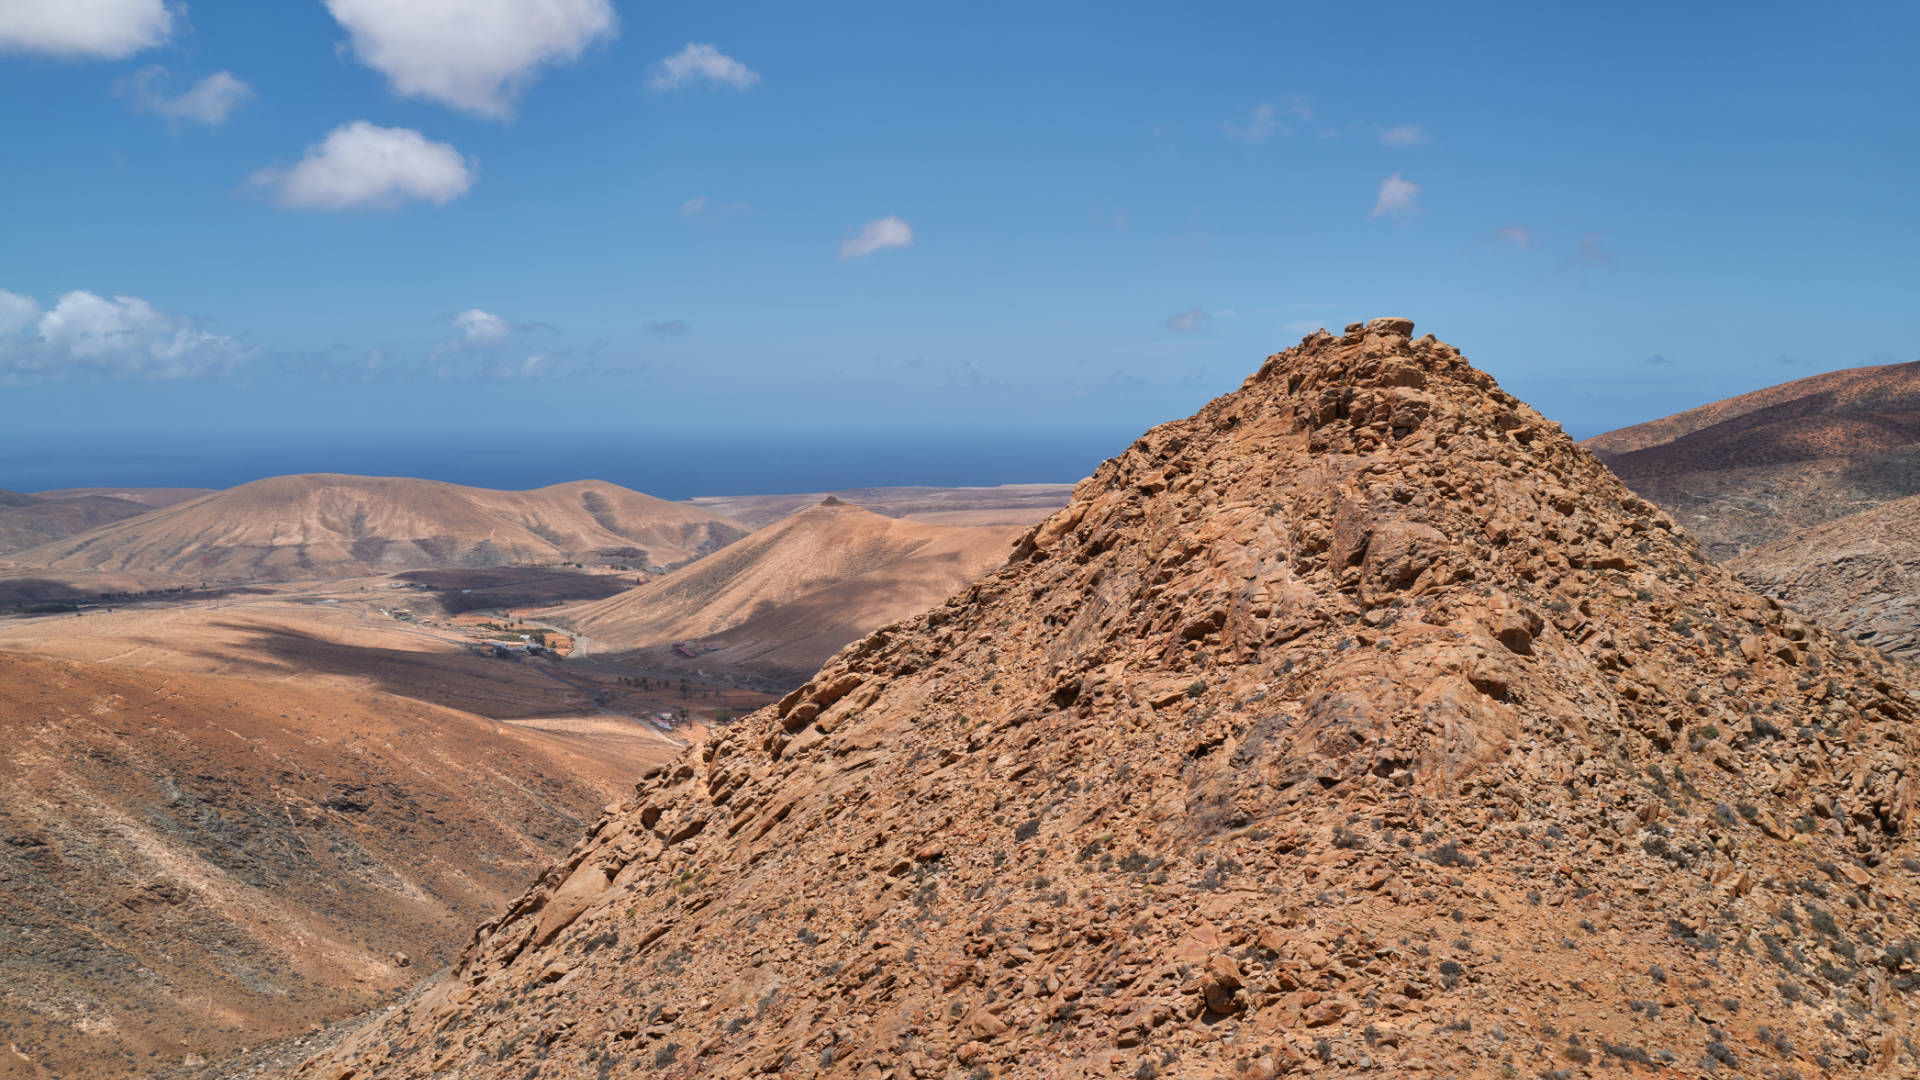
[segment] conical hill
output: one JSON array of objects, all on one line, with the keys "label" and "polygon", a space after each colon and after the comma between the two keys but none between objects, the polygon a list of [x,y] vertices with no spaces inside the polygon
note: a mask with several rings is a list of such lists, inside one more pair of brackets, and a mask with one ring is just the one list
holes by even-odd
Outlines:
[{"label": "conical hill", "polygon": [[1006,567],[939,607],[849,645],[803,688],[655,772],[475,939],[447,979],[305,1072],[317,1077],[979,1077],[1572,1076],[1614,1070],[1781,1077],[1916,1069],[1916,680],[1910,669],[1816,629],[1739,584],[1560,430],[1405,319],[1308,337],[1191,418],[1157,427],[1081,483],[1070,506],[1027,534]]}]

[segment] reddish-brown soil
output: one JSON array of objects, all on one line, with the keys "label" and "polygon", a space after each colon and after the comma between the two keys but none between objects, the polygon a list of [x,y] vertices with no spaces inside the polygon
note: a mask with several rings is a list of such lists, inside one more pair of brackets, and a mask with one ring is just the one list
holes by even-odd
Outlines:
[{"label": "reddish-brown soil", "polygon": [[134,1076],[195,1054],[215,1058],[366,1008],[450,960],[470,923],[502,904],[524,877],[571,843],[603,802],[627,789],[637,760],[608,762],[584,744],[371,690],[347,690],[0,653],[0,898],[0,1036],[15,1049],[0,1055],[0,1077],[103,1077]]},{"label": "reddish-brown soil", "polygon": [[663,766],[480,930],[445,979],[301,1070],[321,1080],[647,1076],[912,1078],[1646,1075],[1713,1076],[1909,1075],[1920,1069],[1920,675],[1750,591],[1552,424],[1407,320],[1384,319],[1309,338],[1188,419],[1155,428],[1080,484],[1069,507],[1026,534],[1006,565],[943,605],[855,642],[789,697]]}]

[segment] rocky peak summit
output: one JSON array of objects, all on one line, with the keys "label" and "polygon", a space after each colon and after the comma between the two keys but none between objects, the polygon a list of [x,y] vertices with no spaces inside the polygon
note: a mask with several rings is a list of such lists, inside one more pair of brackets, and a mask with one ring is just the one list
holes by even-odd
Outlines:
[{"label": "rocky peak summit", "polygon": [[1308,337],[1192,417],[1153,429],[1079,485],[1070,506],[1025,534],[1005,567],[939,607],[851,644],[801,689],[654,772],[503,914],[483,927],[447,979],[305,1072],[323,1077],[686,1075],[1259,1077],[1386,1070],[1395,1076],[1533,1075],[1595,1063],[1760,1076],[1912,1069],[1920,862],[1916,860],[1914,682],[1907,669],[1790,616],[1704,559],[1695,543],[1541,416],[1407,319],[1382,319]]}]

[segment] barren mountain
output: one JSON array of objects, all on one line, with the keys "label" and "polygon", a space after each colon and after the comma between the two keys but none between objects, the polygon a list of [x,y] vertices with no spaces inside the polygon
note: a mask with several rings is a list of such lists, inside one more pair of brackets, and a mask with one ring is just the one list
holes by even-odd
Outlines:
[{"label": "barren mountain", "polygon": [[1072,491],[1072,484],[1015,484],[986,487],[877,487],[802,494],[697,497],[688,501],[757,529],[831,497],[885,516],[956,525],[1032,525],[1065,505]]},{"label": "barren mountain", "polygon": [[746,531],[710,511],[652,497],[598,481],[582,481],[522,492],[495,491],[421,480],[321,474],[267,479],[218,492],[13,555],[15,565],[74,570],[157,571],[210,581],[297,580],[412,569],[578,562],[646,566],[672,566],[717,549]]},{"label": "barren mountain", "polygon": [[1638,493],[1670,510],[1720,560],[1774,540],[1795,529],[1853,513],[1920,492],[1920,362],[1831,372],[1772,387],[1596,437],[1586,442]]},{"label": "barren mountain", "polygon": [[15,552],[62,539],[102,525],[129,519],[149,512],[149,507],[123,499],[101,496],[51,499],[0,492],[0,554]]},{"label": "barren mountain", "polygon": [[159,509],[214,493],[216,489],[194,488],[84,487],[41,491],[33,494],[38,498],[51,500],[84,498],[102,496],[138,503],[151,509]]},{"label": "barren mountain", "polygon": [[563,850],[610,794],[630,783],[554,739],[385,694],[139,669],[0,653],[0,842],[0,1040],[0,1076],[105,1078],[143,1074],[195,1054],[214,1058],[365,1009],[452,958],[470,922],[497,908],[530,873]]},{"label": "barren mountain", "polygon": [[1910,497],[1805,529],[1731,559],[1727,566],[1754,588],[1785,602],[1833,629],[1907,660],[1920,659],[1920,497]]},{"label": "barren mountain", "polygon": [[1004,559],[1019,527],[954,527],[888,518],[831,498],[762,529],[728,547],[624,593],[565,612],[560,620],[591,638],[595,652],[641,649],[694,638],[712,663],[753,670],[795,686],[842,646],[879,626],[939,603]]},{"label": "barren mountain", "polygon": [[302,1071],[327,1080],[440,1076],[1271,1077],[1290,1072],[1406,1076],[1564,1076],[1607,1068],[1771,1077],[1912,1072],[1920,937],[1915,673],[1807,624],[1745,587],[1553,425],[1405,319],[1308,337],[1193,417],[1154,429],[1080,485],[1068,508],[1026,534],[1006,566],[947,603],[848,646],[800,690],[659,769],[476,936],[446,979]]}]

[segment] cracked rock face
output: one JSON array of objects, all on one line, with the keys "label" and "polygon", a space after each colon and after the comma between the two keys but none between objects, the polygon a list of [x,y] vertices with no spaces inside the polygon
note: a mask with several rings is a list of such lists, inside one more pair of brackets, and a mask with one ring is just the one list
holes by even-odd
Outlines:
[{"label": "cracked rock face", "polygon": [[1005,567],[939,607],[849,645],[801,690],[657,771],[501,915],[482,927],[445,981],[301,1072],[328,1080],[436,1076],[1258,1077],[1381,1070],[1395,1076],[1525,1075],[1604,1064],[1745,1075],[1898,1072],[1920,1066],[1913,1011],[1920,934],[1913,678],[1905,668],[1809,625],[1738,583],[1552,424],[1405,319],[1310,336],[1191,418],[1155,428],[1081,483],[1070,506],[1025,535]]}]

